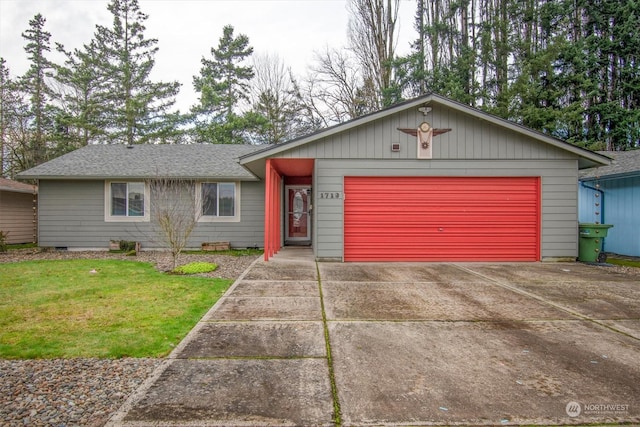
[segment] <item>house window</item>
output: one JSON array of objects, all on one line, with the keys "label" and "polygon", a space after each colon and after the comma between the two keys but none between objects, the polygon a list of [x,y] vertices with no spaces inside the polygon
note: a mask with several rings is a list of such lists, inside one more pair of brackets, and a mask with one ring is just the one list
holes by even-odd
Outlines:
[{"label": "house window", "polygon": [[204,182],[200,184],[200,189],[202,220],[207,221],[234,221],[239,220],[239,184],[232,182]]},{"label": "house window", "polygon": [[145,221],[149,219],[148,206],[148,189],[144,182],[107,182],[105,194],[106,213],[105,218],[108,221]]}]

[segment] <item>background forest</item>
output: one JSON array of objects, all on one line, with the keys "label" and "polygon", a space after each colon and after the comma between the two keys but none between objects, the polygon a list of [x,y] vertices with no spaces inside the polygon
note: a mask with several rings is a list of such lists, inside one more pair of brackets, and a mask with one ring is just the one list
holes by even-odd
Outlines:
[{"label": "background forest", "polygon": [[[186,113],[175,110],[175,98],[182,84],[178,82],[155,82],[149,78],[160,41],[145,36],[145,15],[135,0],[111,0],[106,6],[113,18],[111,27],[97,25],[92,39],[69,51],[53,41],[44,16],[36,15],[26,24],[22,36],[30,67],[23,76],[11,76],[10,65],[0,56],[0,176],[13,177],[16,173],[87,144],[197,143],[201,142],[224,143],[275,144],[369,113],[419,95],[433,92],[580,146],[596,150],[628,150],[640,147],[640,2],[632,0],[415,0],[415,40],[408,55],[396,55],[399,0],[349,0],[349,32],[344,47],[317,52],[305,76],[294,75],[279,57],[265,53],[255,54],[248,38],[230,26],[221,27],[217,44],[194,67],[193,85],[199,99]],[[52,51],[64,54],[62,63],[51,62]]]}]

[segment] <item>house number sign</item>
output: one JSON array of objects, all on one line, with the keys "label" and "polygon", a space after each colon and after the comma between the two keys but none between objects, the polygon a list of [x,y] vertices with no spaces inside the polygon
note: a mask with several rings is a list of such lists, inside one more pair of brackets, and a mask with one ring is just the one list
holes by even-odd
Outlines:
[{"label": "house number sign", "polygon": [[319,193],[320,199],[342,199],[342,193],[340,192],[321,192]]}]

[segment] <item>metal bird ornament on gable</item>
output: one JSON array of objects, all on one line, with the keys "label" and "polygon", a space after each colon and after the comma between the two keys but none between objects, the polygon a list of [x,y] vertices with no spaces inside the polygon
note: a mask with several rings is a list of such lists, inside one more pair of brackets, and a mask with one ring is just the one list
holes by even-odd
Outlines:
[{"label": "metal bird ornament on gable", "polygon": [[433,130],[430,124],[425,121],[419,125],[417,133],[418,141],[421,145],[423,149],[428,149],[431,144],[433,134]]}]

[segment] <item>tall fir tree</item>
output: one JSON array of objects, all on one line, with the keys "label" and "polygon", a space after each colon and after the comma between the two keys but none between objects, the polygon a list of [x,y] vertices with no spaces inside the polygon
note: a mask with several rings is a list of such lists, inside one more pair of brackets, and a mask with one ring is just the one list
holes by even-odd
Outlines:
[{"label": "tall fir tree", "polygon": [[57,50],[65,55],[66,59],[64,64],[56,67],[55,77],[60,87],[57,97],[61,112],[59,122],[68,129],[66,147],[61,147],[61,151],[69,150],[97,142],[105,142],[107,137],[106,131],[107,127],[105,116],[106,95],[109,91],[106,85],[104,76],[99,75],[95,66],[100,60],[100,52],[94,47],[96,43],[92,42],[81,49],[76,49],[71,52],[65,51],[63,46],[58,45]]},{"label": "tall fir tree", "polygon": [[21,34],[27,42],[24,48],[30,62],[29,70],[20,78],[20,88],[29,97],[31,122],[29,124],[28,146],[24,155],[25,167],[32,167],[42,163],[48,159],[47,148],[48,139],[53,132],[53,119],[51,109],[51,99],[52,91],[47,82],[48,77],[50,77],[53,67],[47,56],[51,49],[50,44],[51,34],[44,29],[46,20],[41,14],[37,14],[29,22],[29,28]]},{"label": "tall fir tree", "polygon": [[396,61],[397,90],[407,97],[426,92],[436,92],[503,117],[516,121],[543,132],[589,148],[614,150],[640,148],[640,18],[640,3],[632,0],[600,0],[588,2],[584,0],[419,0],[416,22],[418,36],[412,54]]},{"label": "tall fir tree", "polygon": [[200,94],[199,103],[192,108],[195,118],[194,136],[198,142],[225,143],[248,143],[247,133],[265,126],[266,122],[265,118],[254,111],[247,110],[250,90],[250,83],[254,75],[253,67],[244,64],[253,53],[253,48],[249,44],[248,36],[241,34],[234,36],[234,28],[228,25],[223,28],[223,34],[219,41],[217,48],[211,48],[212,59],[202,58],[200,75],[194,76],[193,83],[195,90]]},{"label": "tall fir tree", "polygon": [[640,35],[640,4],[636,1],[599,0],[583,6],[581,12],[587,17],[583,33],[587,68],[586,77],[590,84],[590,91],[586,93],[587,103],[585,118],[587,128],[586,143],[593,147],[609,150],[616,150],[640,147],[640,114],[637,109],[640,105]]},{"label": "tall fir tree", "polygon": [[174,104],[180,86],[178,82],[151,82],[150,74],[155,64],[155,55],[158,50],[157,39],[145,38],[145,22],[148,16],[140,11],[137,0],[111,0],[108,9],[113,16],[113,24],[111,28],[97,25],[93,43],[89,47],[96,50],[88,56],[95,61],[93,67],[100,84],[100,97],[103,101],[100,121],[106,123],[107,142],[113,143],[138,144],[162,140],[175,131],[175,123],[169,111]]}]

